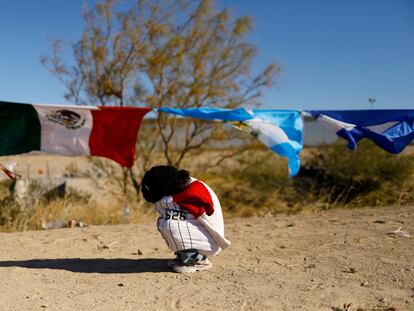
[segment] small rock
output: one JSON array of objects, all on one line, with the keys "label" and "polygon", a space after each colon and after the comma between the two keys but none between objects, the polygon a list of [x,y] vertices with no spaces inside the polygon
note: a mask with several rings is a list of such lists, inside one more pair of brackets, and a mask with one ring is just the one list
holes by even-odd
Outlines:
[{"label": "small rock", "polygon": [[139,248],[137,251],[138,252],[131,253],[134,255],[139,255],[139,256],[144,254],[142,252]]},{"label": "small rock", "polygon": [[350,267],[349,270],[341,270],[341,272],[346,273],[356,273],[356,269],[352,267]]},{"label": "small rock", "polygon": [[387,232],[388,235],[393,235],[403,237],[408,237],[406,238],[412,237],[407,232],[403,231],[401,227],[399,227],[399,228],[393,231]]},{"label": "small rock", "polygon": [[122,283],[118,283],[117,286],[122,287],[126,286]]},{"label": "small rock", "polygon": [[76,220],[72,220],[74,219],[68,221],[68,226],[69,228],[73,228],[76,227],[77,223]]}]

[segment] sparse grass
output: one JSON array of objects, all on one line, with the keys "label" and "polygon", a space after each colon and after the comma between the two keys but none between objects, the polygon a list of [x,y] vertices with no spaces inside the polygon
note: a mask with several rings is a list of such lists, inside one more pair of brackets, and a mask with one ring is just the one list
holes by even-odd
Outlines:
[{"label": "sparse grass", "polygon": [[[219,151],[203,155],[204,159],[196,158],[191,169],[192,175],[207,182],[216,192],[222,204],[225,217],[249,217],[280,213],[295,213],[303,211],[319,211],[339,207],[356,208],[374,206],[405,205],[414,203],[414,154],[393,155],[386,152],[369,142],[361,142],[357,151],[347,150],[344,144],[339,143],[307,151],[307,155],[302,161],[303,166],[298,176],[291,178],[287,178],[287,161],[265,148],[255,148],[225,161],[220,166],[194,165],[208,162],[209,157],[216,157]],[[99,203],[92,199],[90,194],[72,190],[63,197],[51,195],[41,197],[42,190],[40,185],[33,182],[30,187],[30,202],[25,202],[24,208],[9,193],[10,181],[0,182],[0,231],[17,231],[43,228],[41,223],[66,222],[73,220],[91,225],[147,222],[156,218],[154,210],[141,197],[137,198],[133,189],[129,189],[129,196],[124,196],[118,191],[112,200]],[[121,177],[115,174],[110,174],[114,180],[111,184],[121,189],[118,185]],[[125,218],[125,206],[129,206],[129,218]]]},{"label": "sparse grass", "polygon": [[294,195],[292,192],[292,179],[287,178],[287,161],[264,149],[260,148],[249,151],[235,158],[237,165],[234,164],[227,167],[219,167],[197,176],[206,181],[215,191],[219,197],[222,204],[224,214],[228,217],[233,216],[249,217],[252,216],[262,216],[270,213],[285,212],[293,212],[298,208],[284,198]]},{"label": "sparse grass", "polygon": [[318,148],[304,164],[296,183],[296,188],[302,190],[309,189],[308,197],[313,196],[319,197],[319,205],[328,208],[338,205],[353,207],[399,205],[406,205],[414,202],[414,155],[393,155],[382,150],[369,141],[362,141],[356,151],[347,150],[344,144],[339,143]]},{"label": "sparse grass", "polygon": [[353,208],[374,206],[405,205],[414,203],[414,158],[413,154],[397,155],[389,154],[368,141],[362,141],[356,151],[347,150],[345,145],[341,143],[320,147],[309,154],[307,158],[302,160],[303,166],[298,176],[291,178],[287,178],[287,164],[285,160],[264,149],[252,150],[236,158],[238,165],[232,165],[230,169],[221,167],[200,175],[213,187],[220,197],[226,216],[240,216],[245,217],[279,213],[294,213],[302,211],[317,211],[339,207],[346,207]]},{"label": "sparse grass", "polygon": [[[50,228],[68,227],[69,221],[81,222],[87,225],[102,225],[126,223],[142,223],[154,218],[154,213],[151,208],[141,202],[136,201],[128,203],[115,200],[106,204],[99,204],[91,199],[91,195],[80,191],[69,190],[64,197],[54,196],[42,196],[35,200],[32,205],[19,204],[10,193],[0,199],[0,231],[6,232],[32,230],[42,229],[46,226]],[[39,186],[34,182],[31,186],[32,190],[36,189],[40,193]],[[128,215],[124,214],[126,205],[129,209]]]}]

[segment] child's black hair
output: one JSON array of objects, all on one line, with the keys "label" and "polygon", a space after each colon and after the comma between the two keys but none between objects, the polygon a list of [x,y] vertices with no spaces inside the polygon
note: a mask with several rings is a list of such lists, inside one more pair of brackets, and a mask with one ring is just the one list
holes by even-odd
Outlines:
[{"label": "child's black hair", "polygon": [[160,166],[155,166],[146,172],[142,180],[141,185],[141,191],[143,194],[145,200],[149,202],[154,203],[160,200],[163,196],[176,194],[182,191],[187,187],[191,180],[189,171],[185,170],[179,170],[173,166],[165,165]]}]

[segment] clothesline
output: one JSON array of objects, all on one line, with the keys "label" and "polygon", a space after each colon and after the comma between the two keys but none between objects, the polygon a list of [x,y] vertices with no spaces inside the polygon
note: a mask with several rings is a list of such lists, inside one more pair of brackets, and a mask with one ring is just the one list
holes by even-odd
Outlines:
[{"label": "clothesline", "polygon": [[231,109],[207,107],[187,108],[154,108],[73,106],[10,103],[0,101],[0,155],[17,154],[37,150],[64,155],[94,155],[107,157],[126,167],[130,167],[134,164],[136,139],[144,115],[150,111],[206,120],[216,120],[229,123],[236,129],[247,132],[264,144],[274,152],[288,159],[289,176],[297,175],[300,167],[300,153],[303,147],[303,117],[309,115],[341,137],[347,140],[349,149],[355,149],[359,141],[364,138],[369,139],[388,152],[399,153],[414,139],[414,110],[302,110],[252,109],[241,108]]}]

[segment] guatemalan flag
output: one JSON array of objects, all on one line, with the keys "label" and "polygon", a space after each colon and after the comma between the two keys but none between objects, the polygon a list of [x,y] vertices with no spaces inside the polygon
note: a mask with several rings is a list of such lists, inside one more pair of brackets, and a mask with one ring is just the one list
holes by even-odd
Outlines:
[{"label": "guatemalan flag", "polygon": [[367,138],[371,140],[383,149],[391,153],[398,154],[414,139],[414,110],[349,110],[343,111],[311,110],[307,110],[313,117],[321,123],[334,131],[339,136],[347,140],[349,149],[356,149],[358,141],[363,138]]},{"label": "guatemalan flag", "polygon": [[125,167],[130,167],[134,164],[136,149],[136,141],[141,121],[145,114],[151,110],[146,108],[60,106],[21,104],[0,101],[0,155],[11,155],[35,151],[41,151],[61,155],[73,156],[84,155],[102,156],[113,160]]},{"label": "guatemalan flag", "polygon": [[289,176],[293,176],[298,173],[300,166],[300,161],[299,154],[303,147],[302,138],[303,122],[299,111],[287,110],[248,110],[244,108],[230,109],[203,107],[198,108],[189,108],[185,109],[175,108],[159,108],[158,110],[165,113],[170,113],[183,116],[211,120],[230,121],[237,129],[249,132],[252,135],[267,146],[273,151],[282,156],[286,157],[288,160]]}]

